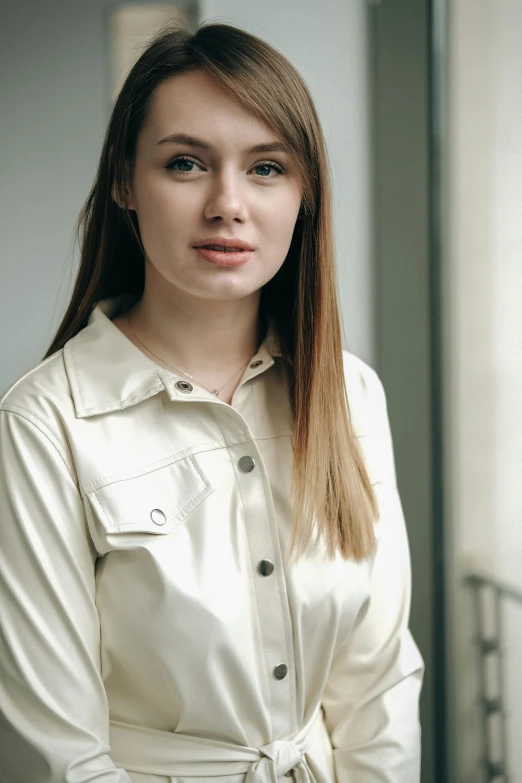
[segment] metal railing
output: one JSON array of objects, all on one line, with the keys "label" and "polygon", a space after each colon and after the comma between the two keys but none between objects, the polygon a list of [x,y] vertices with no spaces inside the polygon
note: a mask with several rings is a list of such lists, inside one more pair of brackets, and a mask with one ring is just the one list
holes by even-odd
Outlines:
[{"label": "metal railing", "polygon": [[510,783],[507,740],[505,695],[503,671],[504,641],[502,618],[502,602],[507,600],[522,605],[522,592],[511,586],[484,575],[472,573],[466,577],[466,582],[472,591],[475,616],[475,626],[479,680],[479,696],[481,708],[482,743],[484,751],[482,760],[483,778],[484,783]]}]

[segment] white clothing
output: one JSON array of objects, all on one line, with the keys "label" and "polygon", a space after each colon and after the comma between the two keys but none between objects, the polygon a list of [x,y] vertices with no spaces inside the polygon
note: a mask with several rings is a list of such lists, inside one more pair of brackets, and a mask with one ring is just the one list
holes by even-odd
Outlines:
[{"label": "white clothing", "polygon": [[125,298],[117,297],[99,303],[83,330],[12,386],[0,401],[0,783],[264,783],[288,780],[288,770],[302,783],[418,783],[420,760],[418,702],[424,664],[408,629],[410,598],[410,564],[406,531],[398,493],[384,390],[375,372],[349,352],[342,352],[351,414],[380,507],[377,554],[361,562],[330,561],[321,553],[288,563],[292,430],[286,366],[271,328],[227,405],[198,385],[153,363],[111,322]]}]

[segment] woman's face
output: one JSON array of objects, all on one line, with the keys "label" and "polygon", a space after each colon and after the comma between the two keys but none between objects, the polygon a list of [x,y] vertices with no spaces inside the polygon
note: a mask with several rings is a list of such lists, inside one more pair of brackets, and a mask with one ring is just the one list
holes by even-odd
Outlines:
[{"label": "woman's face", "polygon": [[[269,127],[252,115],[209,75],[199,70],[169,78],[158,87],[153,97],[150,113],[139,134],[134,172],[127,206],[136,211],[147,262],[147,277],[169,295],[178,291],[203,299],[227,300],[253,296],[277,273],[287,256],[301,201],[301,190],[290,153],[280,148],[283,140]],[[220,238],[245,241],[253,250],[243,254],[240,266],[225,266],[213,263],[194,248],[195,243],[210,241],[215,245]],[[274,149],[251,150],[261,145],[277,145]]]}]

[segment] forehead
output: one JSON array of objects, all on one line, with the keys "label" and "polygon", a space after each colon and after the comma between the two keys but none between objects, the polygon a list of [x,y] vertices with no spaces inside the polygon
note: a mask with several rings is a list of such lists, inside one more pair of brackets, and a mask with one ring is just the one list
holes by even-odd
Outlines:
[{"label": "forehead", "polygon": [[143,132],[152,142],[174,132],[181,132],[216,140],[249,139],[255,143],[267,141],[281,140],[279,135],[265,123],[240,104],[233,94],[202,69],[187,73],[174,75],[165,80],[156,89],[152,99],[146,123],[143,128]]}]

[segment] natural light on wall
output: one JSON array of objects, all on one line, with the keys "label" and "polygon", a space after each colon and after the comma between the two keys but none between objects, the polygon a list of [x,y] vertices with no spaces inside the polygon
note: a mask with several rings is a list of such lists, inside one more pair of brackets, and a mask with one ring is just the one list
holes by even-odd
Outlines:
[{"label": "natural light on wall", "polygon": [[111,13],[109,25],[110,29],[111,85],[111,95],[113,102],[120,90],[128,73],[146,46],[150,38],[163,27],[176,21],[187,22],[193,21],[195,10],[193,3],[128,3],[119,6]]}]

